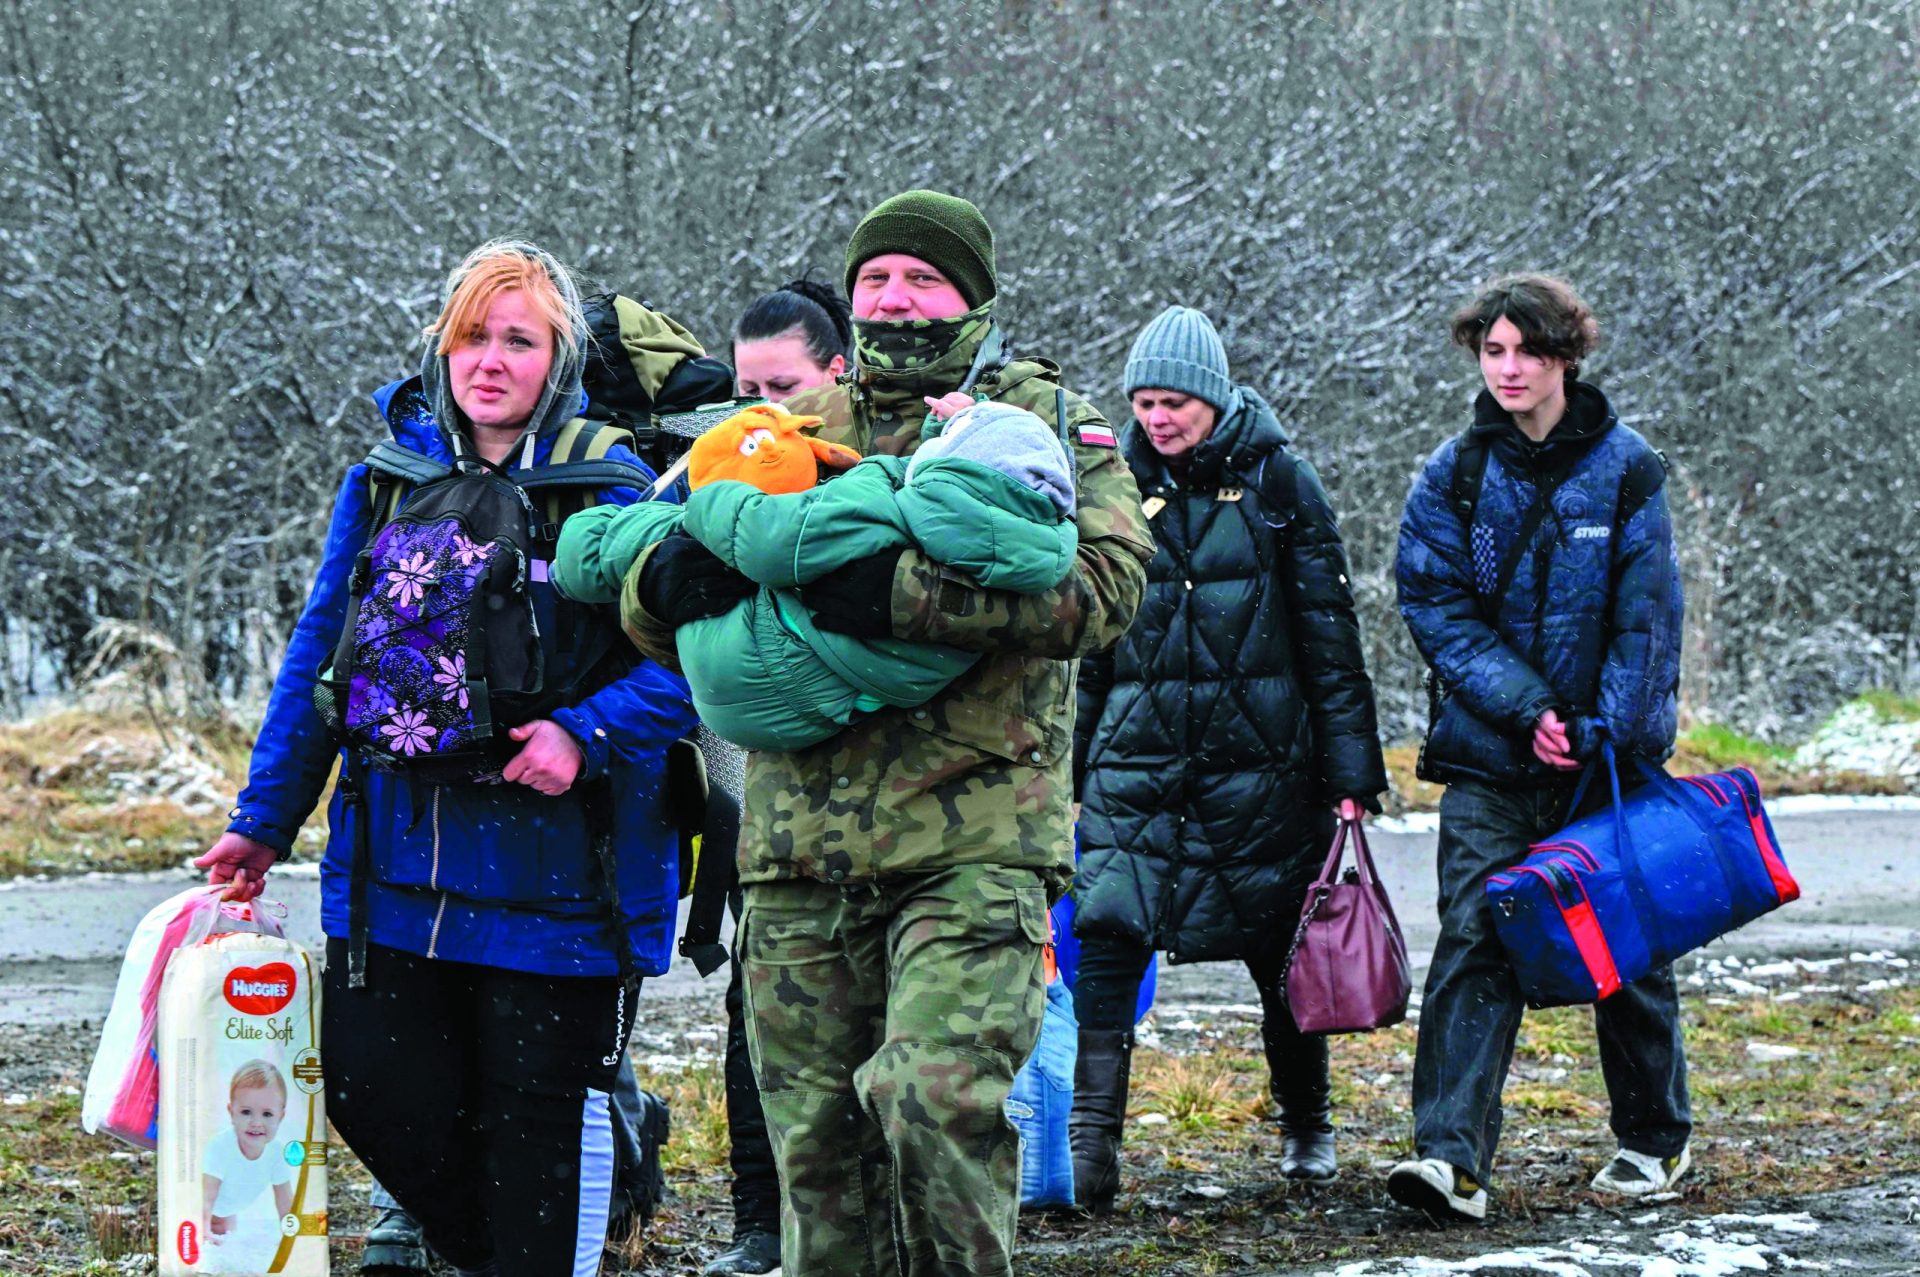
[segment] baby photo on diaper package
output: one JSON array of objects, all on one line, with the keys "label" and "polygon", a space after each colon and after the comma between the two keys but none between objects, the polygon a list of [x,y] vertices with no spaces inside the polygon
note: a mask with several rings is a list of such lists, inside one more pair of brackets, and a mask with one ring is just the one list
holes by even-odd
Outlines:
[{"label": "baby photo on diaper package", "polygon": [[319,1013],[316,975],[310,958],[298,945],[277,937],[233,933],[174,954],[162,985],[159,1032],[161,1091],[159,1123],[160,1269],[161,1274],[289,1274],[295,1277],[324,1277],[328,1270],[325,1119],[317,1036]]}]

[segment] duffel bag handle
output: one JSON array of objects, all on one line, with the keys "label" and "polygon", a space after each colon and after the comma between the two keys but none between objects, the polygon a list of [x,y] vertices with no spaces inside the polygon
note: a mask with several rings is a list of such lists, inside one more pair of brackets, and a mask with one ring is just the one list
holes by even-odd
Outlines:
[{"label": "duffel bag handle", "polygon": [[[1659,917],[1648,894],[1625,816],[1617,758],[1611,739],[1602,735],[1599,755],[1588,763],[1580,778],[1567,811],[1565,824],[1572,823],[1594,774],[1603,764],[1608,777],[1617,850],[1624,870],[1623,878],[1634,901],[1641,926],[1658,938]],[[1664,773],[1655,771],[1648,779],[1656,784],[1660,781],[1673,782]]]}]

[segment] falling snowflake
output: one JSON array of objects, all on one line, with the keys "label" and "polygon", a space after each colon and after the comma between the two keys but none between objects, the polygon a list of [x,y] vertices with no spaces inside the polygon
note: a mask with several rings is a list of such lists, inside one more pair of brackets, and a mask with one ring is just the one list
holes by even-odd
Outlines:
[{"label": "falling snowflake", "polygon": [[426,591],[438,581],[427,553],[419,552],[404,559],[394,568],[389,571],[388,597],[394,599],[399,606],[406,606],[423,597]]},{"label": "falling snowflake", "polygon": [[469,697],[466,681],[464,653],[456,653],[450,658],[443,656],[437,658],[439,669],[433,676],[433,681],[447,690],[442,693],[442,700],[457,700],[463,711],[469,707]]},{"label": "falling snowflake", "polygon": [[403,752],[410,757],[416,753],[431,751],[431,738],[437,734],[437,729],[427,724],[425,710],[401,710],[392,722],[381,727],[381,733],[388,737],[389,748],[396,753]]}]

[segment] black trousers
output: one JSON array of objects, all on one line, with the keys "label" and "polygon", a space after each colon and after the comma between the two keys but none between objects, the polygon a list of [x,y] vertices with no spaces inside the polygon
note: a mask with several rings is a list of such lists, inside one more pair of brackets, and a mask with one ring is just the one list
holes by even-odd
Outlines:
[{"label": "black trousers", "polygon": [[[1154,952],[1128,939],[1110,936],[1089,936],[1082,939],[1074,995],[1076,1017],[1081,1028],[1097,1030],[1123,1030],[1133,1027],[1140,985]],[[1275,952],[1265,952],[1243,958],[1259,992],[1266,1024],[1291,1031],[1294,1022],[1281,994],[1285,948]]]},{"label": "black trousers", "polygon": [[[1243,957],[1258,991],[1263,1010],[1262,1043],[1269,1067],[1269,1087],[1284,1122],[1306,1116],[1324,1121],[1328,1096],[1329,1052],[1326,1036],[1300,1033],[1282,993],[1285,947]],[[1083,938],[1074,993],[1076,1015],[1082,1031],[1126,1031],[1134,1025],[1139,987],[1153,952],[1131,940],[1103,935]]]},{"label": "black trousers", "polygon": [[322,1028],[329,1118],[358,1157],[420,1226],[433,1249],[456,1267],[477,1268],[491,1260],[513,1277],[556,1277],[598,1274],[615,1168],[609,1097],[633,1019],[637,992],[614,977],[550,977],[437,960],[370,944],[366,989],[348,987],[345,940],[328,940]]}]

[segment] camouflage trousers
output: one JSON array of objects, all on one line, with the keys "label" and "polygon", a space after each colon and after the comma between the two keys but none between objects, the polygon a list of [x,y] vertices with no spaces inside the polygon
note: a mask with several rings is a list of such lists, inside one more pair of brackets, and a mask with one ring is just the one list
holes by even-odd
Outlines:
[{"label": "camouflage trousers", "polygon": [[738,946],[745,974],[748,1043],[768,1122],[782,1193],[783,1271],[790,1277],[921,1277],[928,1274],[1010,1275],[1020,1182],[1018,1137],[1003,1109],[1014,1075],[1035,1047],[1043,1013],[1042,949],[1047,937],[1047,899],[1040,875],[1032,869],[973,865],[836,886],[808,879],[749,884]]}]

